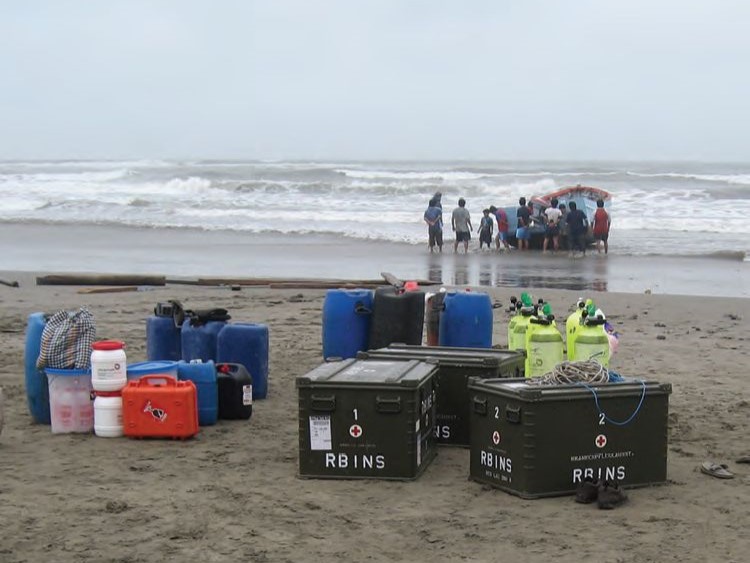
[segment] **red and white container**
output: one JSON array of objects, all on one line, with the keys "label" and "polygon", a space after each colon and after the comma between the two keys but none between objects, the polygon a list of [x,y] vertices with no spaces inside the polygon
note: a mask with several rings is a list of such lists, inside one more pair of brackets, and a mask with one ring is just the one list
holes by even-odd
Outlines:
[{"label": "red and white container", "polygon": [[102,391],[97,391],[94,403],[94,432],[96,436],[112,438],[113,437],[120,437],[124,435],[123,416],[123,403],[121,391],[112,392]]},{"label": "red and white container", "polygon": [[51,430],[53,434],[70,433],[90,433],[93,429],[94,422],[93,409],[91,398],[91,378],[88,370],[45,368],[48,380],[51,421]]},{"label": "red and white container", "polygon": [[124,349],[125,343],[115,340],[103,340],[92,343],[91,366],[91,376],[92,386],[95,391],[112,392],[122,390],[127,383],[127,372],[126,355]]}]

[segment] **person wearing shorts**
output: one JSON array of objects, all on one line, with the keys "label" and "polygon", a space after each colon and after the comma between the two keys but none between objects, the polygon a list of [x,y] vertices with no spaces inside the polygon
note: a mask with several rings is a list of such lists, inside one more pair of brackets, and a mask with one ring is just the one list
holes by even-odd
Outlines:
[{"label": "person wearing shorts", "polygon": [[465,207],[466,202],[463,197],[458,200],[458,207],[455,208],[452,213],[452,226],[453,230],[456,234],[454,245],[454,253],[457,253],[458,245],[459,243],[463,242],[465,253],[468,253],[468,244],[471,239],[471,232],[472,228],[469,211]]},{"label": "person wearing shorts", "polygon": [[442,209],[438,205],[437,200],[433,198],[429,203],[428,207],[424,214],[424,219],[428,226],[428,244],[430,252],[434,252],[436,246],[438,247],[438,251],[442,253],[443,240]]},{"label": "person wearing shorts", "polygon": [[527,206],[525,197],[521,197],[519,200],[519,207],[516,214],[517,218],[517,223],[516,236],[518,243],[518,250],[528,250],[529,246],[530,234],[529,228],[531,215]]},{"label": "person wearing shorts", "polygon": [[611,222],[608,214],[604,207],[604,203],[602,199],[598,199],[597,202],[597,209],[594,215],[593,222],[593,237],[596,243],[598,253],[601,253],[601,247],[600,242],[603,242],[605,255],[608,253],[608,238]]},{"label": "person wearing shorts", "polygon": [[497,224],[497,234],[495,239],[496,248],[499,252],[501,241],[504,246],[505,250],[509,250],[511,248],[508,240],[508,231],[509,227],[507,215],[504,209],[494,207],[494,205],[489,207],[490,213],[495,216]]},{"label": "person wearing shorts", "polygon": [[547,252],[549,240],[552,240],[554,252],[559,249],[560,220],[562,213],[558,207],[558,200],[554,198],[550,201],[550,206],[544,212],[545,222],[546,220],[545,238],[543,244],[543,252]]}]

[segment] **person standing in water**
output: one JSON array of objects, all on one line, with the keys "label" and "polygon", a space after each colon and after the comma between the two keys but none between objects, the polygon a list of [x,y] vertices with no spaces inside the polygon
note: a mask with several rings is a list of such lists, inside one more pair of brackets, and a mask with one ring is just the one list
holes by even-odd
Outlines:
[{"label": "person standing in water", "polygon": [[530,233],[529,230],[531,214],[527,206],[525,197],[521,197],[519,200],[519,206],[516,213],[517,219],[516,237],[518,242],[518,250],[528,250],[529,246]]},{"label": "person standing in water", "polygon": [[482,218],[478,229],[480,245],[480,251],[483,247],[483,243],[487,245],[488,251],[491,247],[492,237],[494,227],[492,218],[490,216],[490,209],[484,209]]},{"label": "person standing in water", "polygon": [[570,243],[572,252],[578,250],[585,255],[587,225],[588,221],[583,211],[578,210],[575,202],[569,202],[570,209],[567,216],[567,223],[569,231]]},{"label": "person standing in water", "polygon": [[460,198],[458,201],[458,207],[455,208],[452,213],[452,226],[453,230],[456,234],[454,245],[454,253],[457,253],[458,244],[463,241],[465,253],[468,253],[468,245],[471,238],[471,232],[472,228],[469,211],[465,207],[466,202],[464,198]]},{"label": "person standing in water", "polygon": [[507,215],[504,209],[500,208],[496,208],[494,205],[489,207],[489,212],[495,216],[497,224],[497,234],[495,238],[496,248],[499,252],[501,241],[505,250],[510,250],[510,245],[508,241],[508,231],[509,227]]},{"label": "person standing in water", "polygon": [[428,207],[424,214],[424,219],[428,226],[428,244],[430,252],[434,252],[436,245],[438,248],[438,252],[442,252],[443,240],[442,209],[436,205],[437,201],[433,198],[429,203]]},{"label": "person standing in water", "polygon": [[600,242],[603,242],[604,249],[604,253],[608,255],[608,236],[611,223],[610,218],[607,212],[604,208],[604,202],[601,198],[596,201],[597,207],[593,220],[593,236],[596,243],[598,253],[601,253],[601,247]]},{"label": "person standing in water", "polygon": [[560,228],[559,224],[562,213],[560,209],[558,209],[558,200],[554,198],[550,201],[550,206],[544,211],[544,215],[546,223],[545,238],[543,244],[543,252],[547,252],[549,240],[552,240],[554,252],[559,249],[559,238]]}]

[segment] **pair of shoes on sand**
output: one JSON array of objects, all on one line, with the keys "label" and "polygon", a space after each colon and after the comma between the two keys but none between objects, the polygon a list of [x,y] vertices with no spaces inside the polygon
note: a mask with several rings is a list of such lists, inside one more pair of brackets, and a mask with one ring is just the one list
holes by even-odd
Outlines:
[{"label": "pair of shoes on sand", "polygon": [[734,478],[734,474],[729,470],[727,464],[718,464],[710,461],[706,461],[701,464],[700,469],[701,472],[707,475],[722,479],[730,479]]},{"label": "pair of shoes on sand", "polygon": [[627,500],[627,496],[617,482],[602,481],[597,479],[587,478],[581,482],[576,491],[575,501],[579,503],[588,504],[596,502],[600,509],[612,509],[622,504]]}]

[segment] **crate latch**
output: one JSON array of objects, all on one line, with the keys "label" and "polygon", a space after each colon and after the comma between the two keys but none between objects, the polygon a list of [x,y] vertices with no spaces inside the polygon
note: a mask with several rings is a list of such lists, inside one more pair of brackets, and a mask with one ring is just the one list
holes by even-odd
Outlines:
[{"label": "crate latch", "polygon": [[334,395],[326,396],[320,396],[312,395],[311,400],[311,410],[319,412],[331,412],[335,411],[336,405],[336,398]]},{"label": "crate latch", "polygon": [[521,407],[519,406],[514,407],[506,406],[506,420],[511,423],[518,424],[521,422]]},{"label": "crate latch", "polygon": [[487,415],[487,399],[481,399],[477,397],[473,397],[472,402],[474,413],[485,416]]},{"label": "crate latch", "polygon": [[391,398],[382,398],[378,396],[376,399],[376,411],[380,413],[397,413],[401,412],[401,397]]}]

